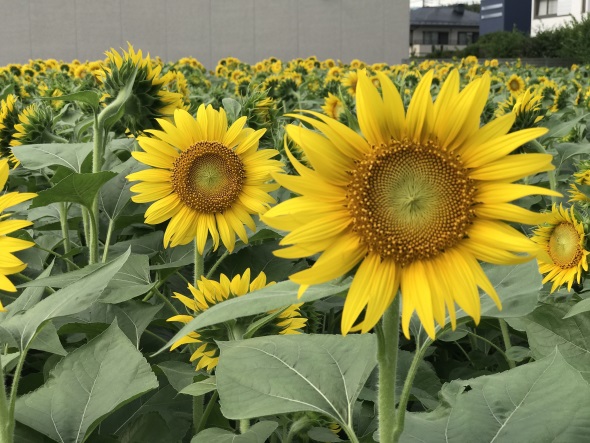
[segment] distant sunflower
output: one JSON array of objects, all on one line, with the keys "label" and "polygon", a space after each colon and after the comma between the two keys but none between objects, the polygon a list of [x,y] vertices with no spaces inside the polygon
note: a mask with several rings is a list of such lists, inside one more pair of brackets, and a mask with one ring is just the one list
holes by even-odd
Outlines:
[{"label": "distant sunflower", "polygon": [[280,170],[281,163],[272,159],[279,151],[268,149],[258,150],[258,142],[266,130],[245,129],[246,117],[240,117],[229,129],[225,110],[202,105],[198,109],[196,120],[185,110],[175,110],[174,124],[164,120],[158,120],[162,130],[147,130],[153,137],[141,136],[137,139],[144,152],[132,152],[133,157],[152,168],[128,175],[127,180],[141,182],[130,189],[137,194],[131,199],[138,203],[154,202],[146,211],[146,224],[158,224],[170,219],[164,235],[164,247],[186,244],[196,238],[199,253],[203,253],[208,235],[212,237],[215,249],[219,246],[219,238],[230,252],[234,249],[236,233],[243,242],[247,243],[248,239],[244,225],[255,231],[255,223],[250,214],[264,213],[275,200],[267,193],[278,188],[276,184],[270,183],[271,173]]},{"label": "distant sunflower", "polygon": [[105,91],[108,95],[105,101],[106,105],[115,100],[119,92],[129,80],[137,68],[137,73],[133,85],[132,94],[125,104],[126,111],[122,119],[122,124],[134,134],[157,127],[156,119],[161,118],[171,118],[175,109],[183,108],[183,94],[169,91],[169,83],[176,81],[174,73],[170,72],[161,76],[162,65],[158,65],[154,67],[149,55],[143,59],[141,50],[135,52],[133,48],[129,43],[128,51],[122,51],[123,55],[112,49],[106,53],[109,61],[96,75],[103,85]]},{"label": "distant sunflower", "polygon": [[532,240],[538,242],[545,250],[554,263],[549,263],[539,259],[539,269],[542,274],[546,274],[542,283],[553,282],[551,292],[553,292],[562,285],[567,283],[567,290],[571,290],[574,281],[580,284],[582,273],[588,270],[587,256],[589,252],[585,248],[585,238],[584,225],[576,218],[573,205],[568,211],[561,206],[558,208],[554,205],[551,212],[552,218],[547,224],[536,229]]},{"label": "distant sunflower", "polygon": [[[14,206],[35,197],[38,194],[30,193],[25,193],[11,192],[0,195],[0,291],[16,292],[16,288],[6,276],[21,272],[28,265],[13,255],[13,253],[19,251],[32,247],[34,243],[20,239],[7,236],[6,235],[29,226],[33,223],[25,220],[6,220],[7,214],[1,214],[8,208]],[[8,159],[0,159],[0,191],[5,187],[9,173]],[[5,310],[0,301],[0,312]]]},{"label": "distant sunflower", "polygon": [[8,158],[10,162],[14,165],[18,164],[18,160],[14,157],[10,148],[13,135],[16,132],[15,125],[19,123],[19,112],[17,106],[17,97],[13,94],[9,94],[5,99],[0,102],[0,158]]},{"label": "distant sunflower", "polygon": [[338,97],[331,93],[328,93],[328,96],[324,100],[324,105],[320,107],[326,115],[334,119],[339,119],[340,115],[344,112],[344,106],[342,102]]},{"label": "distant sunflower", "polygon": [[[213,306],[226,300],[243,296],[251,292],[274,284],[274,282],[266,283],[266,275],[262,271],[254,280],[250,281],[250,269],[248,268],[243,275],[237,275],[230,281],[226,275],[221,274],[219,282],[202,277],[197,283],[198,289],[189,284],[188,288],[191,292],[192,298],[175,292],[175,297],[183,303],[191,313],[187,315],[175,315],[166,321],[188,323],[196,316]],[[198,347],[191,356],[190,361],[197,361],[196,371],[203,368],[210,372],[217,364],[219,359],[219,350],[215,342],[220,340],[237,339],[229,336],[230,325],[221,324],[209,327],[196,332],[192,332],[172,344],[171,351],[184,344],[194,344]],[[256,336],[272,335],[277,334],[285,335],[292,334],[299,334],[301,329],[306,325],[307,319],[301,316],[299,309],[302,304],[296,304],[284,309],[270,322],[257,331]],[[239,323],[243,323],[243,331],[257,319],[250,317],[235,320]],[[263,315],[271,314],[278,311],[274,311]]]},{"label": "distant sunflower", "polygon": [[[37,102],[25,108],[19,116],[19,123],[14,126],[15,132],[10,143],[12,147],[28,144],[45,143],[49,143],[54,142],[56,137],[53,133],[53,113],[51,107],[45,102]],[[66,142],[66,140],[61,139],[62,142]]]},{"label": "distant sunflower", "polygon": [[[459,92],[459,72],[451,72],[442,87],[434,104],[430,93],[432,71],[425,75],[418,85],[406,113],[399,93],[387,76],[379,72],[383,98],[361,70],[357,91],[357,113],[362,136],[339,122],[315,112],[307,112],[311,116],[291,115],[317,128],[321,134],[295,125],[286,126],[287,133],[304,152],[313,169],[305,166],[286,151],[299,176],[272,174],[280,185],[300,195],[269,210],[262,218],[269,226],[290,232],[280,243],[291,246],[274,253],[287,259],[321,255],[312,267],[291,275],[290,279],[301,285],[300,294],[310,285],[319,284],[346,274],[359,265],[345,302],[341,330],[345,334],[354,328],[366,332],[373,328],[400,289],[402,298],[402,328],[408,337],[411,314],[416,311],[427,333],[434,338],[435,322],[444,327],[447,310],[455,327],[455,302],[478,323],[481,313],[478,286],[500,306],[500,300],[477,260],[500,264],[519,263],[533,258],[539,251],[537,244],[503,221],[536,224],[547,217],[510,204],[514,200],[532,194],[560,195],[544,188],[510,183],[532,174],[553,169],[551,154],[510,154],[523,144],[547,132],[546,128],[534,128],[507,134],[515,120],[512,112],[481,127],[480,118],[489,94],[489,77],[486,73]],[[366,307],[364,317],[355,325]]]},{"label": "distant sunflower", "polygon": [[525,88],[525,84],[523,79],[519,76],[516,74],[514,74],[507,80],[506,85],[509,91],[513,94],[517,95],[523,92]]}]

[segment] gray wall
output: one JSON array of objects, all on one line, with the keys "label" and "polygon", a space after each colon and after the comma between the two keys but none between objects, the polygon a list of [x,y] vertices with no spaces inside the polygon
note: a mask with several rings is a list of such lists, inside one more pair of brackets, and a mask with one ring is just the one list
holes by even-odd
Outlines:
[{"label": "gray wall", "polygon": [[321,59],[332,58],[348,62],[356,58],[370,63],[377,62],[398,63],[407,56],[409,43],[409,0],[0,0],[0,66],[10,63],[24,63],[33,58],[54,58],[69,61],[76,58],[82,61],[102,59],[107,48],[125,48],[128,40],[134,47],[166,60],[176,60],[184,56],[195,57],[211,70],[220,58],[234,56],[245,62],[252,63],[273,56],[286,60],[314,55]]}]

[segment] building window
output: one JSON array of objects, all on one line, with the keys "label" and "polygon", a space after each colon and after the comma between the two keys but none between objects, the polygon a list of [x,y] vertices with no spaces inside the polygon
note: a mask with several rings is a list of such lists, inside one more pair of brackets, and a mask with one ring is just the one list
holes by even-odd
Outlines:
[{"label": "building window", "polygon": [[458,39],[457,44],[460,45],[468,45],[473,43],[478,40],[477,39],[479,34],[476,32],[458,32]]},{"label": "building window", "polygon": [[557,15],[557,6],[558,0],[536,0],[536,16],[539,17],[548,16],[552,16]]},{"label": "building window", "polygon": [[447,32],[427,31],[423,31],[423,44],[433,44],[444,45],[448,44],[449,38],[449,33]]}]

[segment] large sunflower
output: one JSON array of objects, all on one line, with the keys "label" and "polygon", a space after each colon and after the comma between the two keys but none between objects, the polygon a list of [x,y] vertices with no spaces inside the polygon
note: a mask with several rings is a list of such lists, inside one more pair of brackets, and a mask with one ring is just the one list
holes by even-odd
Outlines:
[{"label": "large sunflower", "polygon": [[[250,282],[250,269],[248,268],[243,275],[237,275],[230,281],[226,275],[221,274],[219,282],[202,277],[197,283],[198,289],[189,284],[188,288],[192,294],[191,298],[175,292],[175,297],[183,303],[190,311],[191,315],[178,315],[171,317],[167,321],[186,323],[190,322],[194,317],[216,304],[229,299],[243,296],[249,293],[273,284],[275,282],[266,283],[266,275],[262,272]],[[229,324],[215,325],[196,332],[191,332],[174,343],[171,350],[185,344],[194,344],[198,346],[191,356],[190,361],[198,361],[196,370],[204,368],[210,372],[216,365],[219,359],[219,349],[214,341],[242,338],[234,335],[240,330],[244,333],[248,326],[254,323],[257,319],[250,317],[246,317]],[[297,304],[276,312],[267,313],[269,314],[278,314],[257,331],[255,335],[260,336],[278,334],[282,335],[299,334],[301,329],[306,325],[307,319],[301,316],[299,309],[302,304]]]},{"label": "large sunflower", "polygon": [[500,307],[500,300],[477,260],[500,264],[524,262],[539,251],[537,245],[504,221],[534,224],[545,217],[508,203],[514,199],[533,194],[560,195],[547,189],[510,183],[528,175],[552,169],[551,156],[546,154],[508,155],[523,144],[545,133],[545,128],[528,129],[508,134],[515,117],[510,113],[480,127],[480,117],[489,93],[489,76],[485,74],[460,91],[458,71],[450,73],[434,104],[430,92],[432,72],[424,76],[417,88],[406,113],[399,93],[386,75],[378,72],[383,98],[361,70],[357,90],[357,113],[362,136],[337,121],[315,112],[307,112],[310,116],[292,115],[318,129],[319,133],[294,125],[286,126],[287,133],[303,150],[313,169],[303,165],[287,152],[299,176],[275,174],[278,183],[300,195],[276,206],[262,217],[270,226],[290,232],[280,244],[291,246],[275,253],[281,257],[296,258],[322,254],[311,268],[294,274],[289,278],[302,285],[300,293],[309,285],[322,283],[343,275],[359,265],[345,303],[342,320],[342,333],[348,333],[366,308],[363,318],[355,328],[366,332],[375,325],[401,288],[402,298],[402,327],[407,337],[411,315],[415,310],[430,337],[435,336],[435,321],[443,327],[447,310],[454,327],[456,303],[477,322],[480,317],[479,285]]},{"label": "large sunflower", "polygon": [[220,239],[230,252],[234,249],[236,233],[245,244],[248,240],[244,224],[254,231],[255,224],[250,214],[264,213],[275,200],[267,193],[278,188],[277,184],[269,183],[272,173],[281,169],[281,162],[270,159],[279,153],[275,150],[267,149],[258,150],[258,141],[265,131],[244,128],[246,117],[240,117],[229,129],[225,111],[202,105],[198,109],[196,119],[184,110],[176,110],[174,114],[174,124],[164,120],[158,120],[162,130],[147,130],[154,137],[140,136],[138,141],[144,152],[134,152],[133,156],[139,161],[153,167],[127,176],[129,181],[142,181],[130,189],[138,194],[131,198],[137,203],[154,202],[146,211],[146,224],[158,224],[170,219],[164,237],[164,247],[186,244],[196,238],[198,250],[202,254],[209,232],[217,249]]},{"label": "large sunflower", "polygon": [[[0,196],[0,291],[16,292],[16,288],[6,276],[20,272],[28,266],[12,254],[15,252],[30,248],[34,243],[20,239],[6,236],[13,232],[31,225],[31,221],[21,220],[6,220],[6,214],[2,216],[2,212],[9,208],[32,198],[38,195],[33,193],[25,193],[11,192]],[[4,187],[8,178],[9,172],[8,159],[0,159],[0,192]],[[0,311],[4,311],[1,301],[0,303]]]},{"label": "large sunflower", "polygon": [[554,204],[551,214],[551,219],[547,224],[536,229],[533,239],[543,247],[553,262],[548,262],[539,258],[539,269],[542,274],[546,274],[542,283],[553,282],[551,292],[554,292],[557,288],[566,283],[569,292],[575,280],[579,285],[583,271],[588,271],[588,264],[587,257],[589,253],[585,248],[585,234],[583,224],[576,217],[573,206],[568,210],[561,207],[557,208]]}]

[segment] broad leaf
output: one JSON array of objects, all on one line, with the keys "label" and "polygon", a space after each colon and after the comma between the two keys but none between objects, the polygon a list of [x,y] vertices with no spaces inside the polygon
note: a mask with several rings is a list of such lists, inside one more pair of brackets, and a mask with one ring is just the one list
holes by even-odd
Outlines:
[{"label": "broad leaf", "polygon": [[185,394],[193,396],[200,396],[212,391],[216,390],[216,378],[213,376],[199,382],[193,383],[187,386],[180,391],[181,394]]},{"label": "broad leaf", "polygon": [[164,373],[170,384],[176,391],[180,391],[187,386],[191,385],[194,381],[194,377],[198,374],[192,365],[183,362],[170,360],[158,364],[158,366]]},{"label": "broad leaf", "polygon": [[58,100],[72,102],[78,101],[90,105],[94,111],[98,110],[100,100],[100,96],[97,92],[89,90],[84,91],[80,91],[70,94],[53,97],[40,97],[41,99],[52,100],[50,101]]},{"label": "broad leaf", "polygon": [[50,144],[36,144],[13,147],[12,151],[25,168],[32,170],[37,170],[51,166],[63,166],[76,173],[81,173],[84,161],[92,151],[93,147],[93,143],[79,143],[75,144],[59,143],[54,143]]},{"label": "broad leaf", "polygon": [[581,371],[590,371],[590,312],[584,313],[567,318],[563,318],[570,308],[572,304],[546,304],[539,307],[532,313],[524,318],[529,345],[534,357],[538,359],[551,354],[556,346],[568,363]]},{"label": "broad leaf", "polygon": [[26,349],[39,328],[47,321],[53,318],[70,315],[84,310],[96,302],[109,282],[120,269],[129,257],[129,250],[127,253],[93,271],[86,276],[42,300],[21,315],[11,317],[0,324],[0,330],[3,330],[2,335],[10,335],[21,350]]},{"label": "broad leaf", "polygon": [[125,207],[129,202],[133,194],[130,190],[130,187],[134,184],[127,181],[126,176],[135,168],[129,167],[119,173],[116,177],[105,184],[101,189],[99,195],[99,203],[104,213],[109,219],[113,220],[117,219]]},{"label": "broad leaf", "polygon": [[184,326],[158,352],[162,351],[168,348],[178,339],[195,330],[237,318],[254,315],[289,306],[293,304],[309,302],[344,292],[349,288],[350,280],[345,283],[336,284],[331,282],[325,284],[312,286],[298,299],[297,294],[299,285],[290,281],[284,281],[251,293],[246,296],[234,298],[215,305],[205,311]]},{"label": "broad leaf", "polygon": [[527,364],[505,372],[463,381],[454,381],[444,386],[441,395],[446,403],[431,413],[407,413],[405,430],[401,442],[456,443],[492,443],[537,442],[559,441],[564,442],[585,442],[590,431],[590,387],[577,370],[566,362],[558,350],[540,361]]},{"label": "broad leaf", "polygon": [[245,433],[238,435],[224,429],[214,428],[206,429],[202,431],[191,440],[191,443],[209,443],[213,442],[218,443],[265,443],[278,426],[277,422],[267,421],[263,421],[255,424]]},{"label": "broad leaf", "polygon": [[66,443],[75,443],[82,442],[104,417],[119,407],[144,393],[157,387],[158,383],[146,360],[114,323],[107,331],[85,345],[72,352],[56,365],[47,383],[37,390],[18,399],[15,416],[18,421],[58,441]]},{"label": "broad leaf", "polygon": [[341,336],[327,335],[299,335],[260,337],[246,340],[219,343],[221,352],[219,364],[216,371],[217,386],[224,416],[231,419],[242,419],[300,411],[313,411],[322,413],[342,424],[349,423],[356,398],[376,364],[376,338],[371,334]]},{"label": "broad leaf", "polygon": [[90,208],[100,188],[107,182],[117,175],[109,170],[96,173],[73,173],[67,176],[51,188],[39,192],[37,197],[34,198],[31,208],[38,207],[57,202],[68,202],[77,203]]}]

